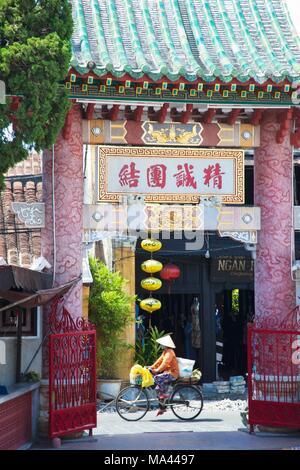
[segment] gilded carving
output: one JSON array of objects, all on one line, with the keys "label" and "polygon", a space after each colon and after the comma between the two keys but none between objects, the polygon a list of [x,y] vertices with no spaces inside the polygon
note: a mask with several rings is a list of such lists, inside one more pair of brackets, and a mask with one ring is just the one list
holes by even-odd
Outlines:
[{"label": "gilded carving", "polygon": [[142,126],[144,133],[142,138],[145,144],[156,145],[188,145],[197,146],[201,145],[203,139],[201,135],[202,131],[202,126],[198,123],[185,124],[177,123],[168,123],[160,124],[160,123],[145,121]]}]

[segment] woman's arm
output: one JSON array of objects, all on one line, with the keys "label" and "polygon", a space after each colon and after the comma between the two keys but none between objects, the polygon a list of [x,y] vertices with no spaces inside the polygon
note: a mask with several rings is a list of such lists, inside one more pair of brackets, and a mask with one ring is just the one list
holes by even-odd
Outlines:
[{"label": "woman's arm", "polygon": [[160,366],[160,365],[163,361],[163,355],[161,355],[154,364],[150,366],[151,368],[155,369]]},{"label": "woman's arm", "polygon": [[159,367],[155,367],[157,373],[161,373],[162,372],[169,367],[172,361],[173,357],[173,356],[172,352],[166,352],[163,359],[160,364]]}]

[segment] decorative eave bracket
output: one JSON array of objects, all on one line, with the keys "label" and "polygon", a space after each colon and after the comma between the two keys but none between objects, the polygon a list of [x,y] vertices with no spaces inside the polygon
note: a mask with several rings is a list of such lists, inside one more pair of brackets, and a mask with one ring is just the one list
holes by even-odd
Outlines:
[{"label": "decorative eave bracket", "polygon": [[36,228],[40,229],[45,227],[45,203],[34,203],[16,202],[12,202],[11,207],[14,213],[18,218],[20,222],[24,223],[26,227],[32,229]]}]

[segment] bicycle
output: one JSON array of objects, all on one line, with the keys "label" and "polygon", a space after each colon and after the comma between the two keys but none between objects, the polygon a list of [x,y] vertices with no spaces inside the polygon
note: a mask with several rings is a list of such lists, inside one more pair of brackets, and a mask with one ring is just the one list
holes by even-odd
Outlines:
[{"label": "bicycle", "polygon": [[200,386],[196,383],[187,383],[179,380],[174,384],[170,384],[173,390],[169,398],[162,401],[157,398],[151,398],[148,390],[155,387],[144,388],[139,385],[132,385],[125,388],[120,391],[116,399],[116,409],[120,417],[127,421],[137,421],[143,418],[149,410],[151,402],[157,402],[167,408],[171,409],[175,416],[182,420],[193,420],[200,414],[203,408],[203,396]]}]

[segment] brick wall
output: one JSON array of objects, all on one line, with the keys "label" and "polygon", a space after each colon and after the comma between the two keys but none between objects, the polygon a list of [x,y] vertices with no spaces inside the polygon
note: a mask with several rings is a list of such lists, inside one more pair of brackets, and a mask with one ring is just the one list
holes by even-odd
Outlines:
[{"label": "brick wall", "polygon": [[31,417],[32,410],[31,397],[31,393],[28,393],[19,397],[1,404],[0,405],[0,450],[13,450],[17,449],[27,442],[31,441],[31,432],[32,428]]}]

